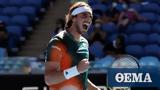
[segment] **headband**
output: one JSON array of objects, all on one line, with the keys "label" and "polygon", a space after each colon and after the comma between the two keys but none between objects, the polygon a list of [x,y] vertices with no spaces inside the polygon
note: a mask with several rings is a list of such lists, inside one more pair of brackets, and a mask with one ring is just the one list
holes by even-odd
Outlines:
[{"label": "headband", "polygon": [[92,12],[91,8],[90,8],[86,6],[82,6],[84,7],[79,7],[74,10],[72,10],[74,11],[70,14],[74,16],[80,13],[87,12],[89,12],[92,16]]}]

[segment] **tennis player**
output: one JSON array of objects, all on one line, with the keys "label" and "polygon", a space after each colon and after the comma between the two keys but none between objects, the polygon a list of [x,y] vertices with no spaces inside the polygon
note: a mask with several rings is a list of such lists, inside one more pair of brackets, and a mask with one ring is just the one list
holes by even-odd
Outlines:
[{"label": "tennis player", "polygon": [[89,60],[88,42],[82,35],[87,32],[88,29],[92,21],[92,10],[88,4],[84,2],[76,2],[70,6],[68,14],[66,16],[66,30],[60,32],[51,39],[48,45],[46,52],[46,56],[45,73],[45,81],[47,85],[48,85],[50,90],[100,90],[97,86],[92,83],[88,78]]}]

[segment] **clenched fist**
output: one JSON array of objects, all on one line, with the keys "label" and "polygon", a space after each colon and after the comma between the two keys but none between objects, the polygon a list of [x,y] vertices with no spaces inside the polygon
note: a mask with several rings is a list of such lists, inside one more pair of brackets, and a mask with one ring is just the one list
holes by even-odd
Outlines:
[{"label": "clenched fist", "polygon": [[89,69],[90,65],[89,61],[87,60],[89,59],[83,59],[78,63],[77,68],[78,72],[80,73],[84,73],[85,72]]}]

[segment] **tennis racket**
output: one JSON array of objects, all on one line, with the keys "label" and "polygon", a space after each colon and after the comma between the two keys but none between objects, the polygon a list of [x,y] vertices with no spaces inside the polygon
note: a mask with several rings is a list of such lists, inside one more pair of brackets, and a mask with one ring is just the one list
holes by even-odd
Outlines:
[{"label": "tennis racket", "polygon": [[130,55],[120,55],[116,57],[114,61],[111,65],[111,68],[139,68],[139,66],[138,59]]},{"label": "tennis racket", "polygon": [[[116,57],[114,61],[111,65],[111,68],[139,68],[138,58],[137,60],[137,58],[130,55],[120,55]],[[131,90],[131,88],[129,87],[109,87],[109,90]]]}]

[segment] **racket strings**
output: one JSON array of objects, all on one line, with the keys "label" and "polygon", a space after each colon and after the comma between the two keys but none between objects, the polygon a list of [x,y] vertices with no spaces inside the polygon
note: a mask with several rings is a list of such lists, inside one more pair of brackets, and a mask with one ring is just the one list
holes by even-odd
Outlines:
[{"label": "racket strings", "polygon": [[123,56],[118,58],[117,58],[112,65],[113,68],[138,68],[138,66],[137,59],[133,57],[129,56]]}]

